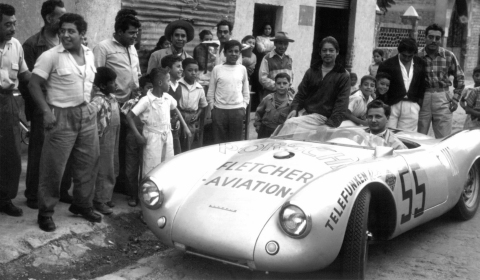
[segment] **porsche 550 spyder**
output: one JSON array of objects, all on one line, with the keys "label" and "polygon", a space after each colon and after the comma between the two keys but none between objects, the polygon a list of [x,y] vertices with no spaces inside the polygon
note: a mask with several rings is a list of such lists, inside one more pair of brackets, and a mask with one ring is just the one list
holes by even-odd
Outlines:
[{"label": "porsche 550 spyder", "polygon": [[367,261],[368,243],[379,240],[389,240],[450,210],[464,221],[474,216],[479,204],[480,170],[480,130],[464,130],[439,140],[421,134],[394,130],[395,134],[409,149],[395,150],[384,146],[383,140],[366,132],[364,128],[318,128],[284,127],[277,129],[272,138],[227,143],[200,148],[175,157],[152,170],[142,182],[139,191],[144,219],[149,227],[162,243],[195,255],[254,270],[285,272],[307,272],[325,268],[338,258],[346,277],[360,279],[364,277]]}]

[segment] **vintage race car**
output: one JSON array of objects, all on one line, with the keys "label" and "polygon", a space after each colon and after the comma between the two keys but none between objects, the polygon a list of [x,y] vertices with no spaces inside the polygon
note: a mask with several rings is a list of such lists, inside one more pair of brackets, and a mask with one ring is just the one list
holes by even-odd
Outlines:
[{"label": "vintage race car", "polygon": [[191,254],[254,270],[285,272],[307,272],[325,268],[337,258],[347,278],[364,278],[369,242],[391,239],[451,210],[460,218],[466,220],[474,215],[479,205],[480,169],[480,130],[464,130],[439,140],[417,133],[394,131],[409,149],[397,150],[384,146],[383,140],[366,132],[361,127],[332,129],[327,127],[308,128],[291,126],[278,129],[270,139],[234,142],[204,147],[179,155],[155,168],[142,182],[139,190],[144,220],[161,242]]}]

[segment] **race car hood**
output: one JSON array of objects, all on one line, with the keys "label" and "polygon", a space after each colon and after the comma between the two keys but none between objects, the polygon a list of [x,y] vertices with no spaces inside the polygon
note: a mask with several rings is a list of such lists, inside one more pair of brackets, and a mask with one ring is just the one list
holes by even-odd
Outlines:
[{"label": "race car hood", "polygon": [[192,188],[176,214],[172,230],[172,241],[183,244],[198,251],[235,259],[252,260],[255,243],[264,226],[271,216],[304,185],[337,168],[373,158],[373,150],[356,147],[267,139],[247,142],[237,142],[206,147],[202,152],[209,155],[208,164],[210,168]]}]

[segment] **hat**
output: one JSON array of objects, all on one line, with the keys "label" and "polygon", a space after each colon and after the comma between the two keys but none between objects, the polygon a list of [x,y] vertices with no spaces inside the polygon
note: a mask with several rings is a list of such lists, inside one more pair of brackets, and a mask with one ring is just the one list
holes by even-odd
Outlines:
[{"label": "hat", "polygon": [[287,36],[287,32],[280,31],[276,33],[275,37],[270,39],[272,41],[282,41],[293,42],[295,41]]},{"label": "hat", "polygon": [[194,29],[193,27],[188,21],[184,20],[177,20],[168,24],[165,30],[164,34],[168,40],[170,40],[173,33],[177,28],[182,28],[186,30],[187,36],[187,42],[193,41],[194,37]]}]

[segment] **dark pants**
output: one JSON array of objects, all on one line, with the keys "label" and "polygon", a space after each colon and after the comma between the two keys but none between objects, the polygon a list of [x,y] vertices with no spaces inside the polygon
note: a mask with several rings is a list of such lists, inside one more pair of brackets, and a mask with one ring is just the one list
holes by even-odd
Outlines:
[{"label": "dark pants", "polygon": [[[43,114],[36,109],[29,115],[31,116],[30,123],[30,133],[28,151],[28,161],[26,175],[26,187],[24,195],[28,200],[35,201],[37,200],[39,180],[40,161],[45,134],[44,135]],[[68,191],[71,185],[71,174],[69,166],[72,164],[67,164],[61,184],[61,196],[68,194]]]},{"label": "dark pants", "polygon": [[98,166],[98,170],[96,174],[94,202],[101,203],[105,203],[111,201],[116,179],[118,175],[119,171],[118,144],[119,140],[120,125],[110,125],[105,130],[102,136],[99,140],[100,154]]},{"label": "dark pants", "polygon": [[212,111],[212,117],[213,131],[215,144],[242,140],[243,127],[245,116],[245,111],[244,107],[232,109],[221,109],[215,107]]},{"label": "dark pants", "polygon": [[[138,145],[136,141],[135,135],[129,128],[126,138],[126,144],[125,167],[127,182],[127,195],[137,198],[138,196],[139,172],[139,167],[141,163],[142,147]],[[137,126],[137,129],[139,129],[139,133],[142,134],[142,128]]]},{"label": "dark pants", "polygon": [[39,210],[39,215],[44,216],[52,216],[54,212],[54,207],[58,203],[60,186],[63,174],[70,156],[72,161],[73,189],[73,204],[82,208],[91,208],[94,192],[94,171],[96,170],[99,156],[99,141],[96,120],[96,110],[93,105],[82,105],[77,107],[67,108],[52,107],[58,124],[52,129],[45,132],[45,136],[40,165],[40,180],[38,196]]},{"label": "dark pants", "polygon": [[3,206],[4,203],[16,197],[18,190],[19,182],[21,171],[21,158],[20,137],[19,114],[18,107],[14,98],[13,93],[0,93],[0,206]]},{"label": "dark pants", "polygon": [[271,128],[266,126],[262,124],[259,129],[258,134],[257,140],[258,139],[268,138],[272,135],[276,128]]},{"label": "dark pants", "polygon": [[180,132],[181,128],[174,130],[173,128],[172,133],[172,134],[174,150],[174,155],[180,154],[182,151],[180,139]]}]

